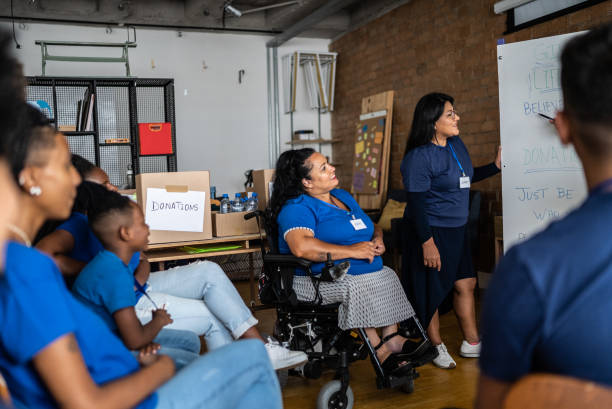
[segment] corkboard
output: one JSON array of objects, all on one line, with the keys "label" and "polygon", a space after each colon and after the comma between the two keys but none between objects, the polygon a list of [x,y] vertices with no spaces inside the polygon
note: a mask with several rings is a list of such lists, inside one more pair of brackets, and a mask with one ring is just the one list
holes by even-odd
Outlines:
[{"label": "corkboard", "polygon": [[388,182],[391,142],[391,135],[394,91],[387,91],[385,92],[370,96],[362,99],[362,105],[361,114],[363,115],[376,113],[382,111],[386,111],[386,117],[382,145],[382,154],[380,160],[380,164],[378,184],[378,193],[374,194],[359,193],[351,189],[351,192],[362,209],[367,210],[381,210],[386,200],[388,189]]},{"label": "corkboard", "polygon": [[356,131],[354,143],[352,192],[362,194],[378,194],[380,185],[380,166],[383,153],[383,145],[386,116],[380,116],[361,121],[356,124]]}]

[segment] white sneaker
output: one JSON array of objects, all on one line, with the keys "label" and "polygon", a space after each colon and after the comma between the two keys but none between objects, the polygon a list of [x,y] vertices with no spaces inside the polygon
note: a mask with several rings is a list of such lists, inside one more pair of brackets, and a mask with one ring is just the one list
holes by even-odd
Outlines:
[{"label": "white sneaker", "polygon": [[292,351],[280,345],[278,341],[268,338],[268,341],[265,345],[268,355],[273,366],[274,370],[280,370],[292,368],[303,364],[308,361],[308,357],[304,352],[298,351]]},{"label": "white sneaker", "polygon": [[437,344],[436,348],[438,352],[438,356],[433,360],[433,364],[438,367],[444,369],[451,369],[456,367],[456,363],[450,355],[447,350],[446,346],[442,343],[438,345]]},{"label": "white sneaker", "polygon": [[467,358],[478,358],[480,355],[481,346],[481,342],[479,342],[475,345],[470,344],[470,343],[465,340],[463,340],[463,341],[460,348],[460,356]]}]

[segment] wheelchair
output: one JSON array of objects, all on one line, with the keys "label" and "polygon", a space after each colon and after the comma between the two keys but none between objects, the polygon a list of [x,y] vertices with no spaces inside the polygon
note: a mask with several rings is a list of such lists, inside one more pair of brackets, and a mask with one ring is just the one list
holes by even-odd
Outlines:
[{"label": "wheelchair", "polygon": [[256,217],[260,232],[263,266],[259,281],[259,296],[264,308],[275,308],[277,313],[274,334],[278,341],[291,349],[305,352],[308,356],[308,362],[301,367],[291,370],[279,371],[279,378],[281,385],[285,383],[288,375],[296,375],[311,379],[319,379],[325,370],[335,370],[334,380],[327,383],[321,388],[317,400],[317,409],[352,409],[354,402],[354,395],[349,383],[349,365],[353,362],[370,358],[376,375],[377,389],[396,388],[411,394],[414,390],[414,381],[419,375],[415,368],[433,360],[438,353],[429,340],[426,333],[415,316],[409,320],[414,333],[408,334],[410,338],[419,337],[421,340],[409,358],[405,359],[407,363],[397,375],[385,373],[376,354],[375,348],[369,340],[364,329],[343,330],[338,327],[338,308],[340,303],[322,305],[318,294],[312,302],[299,301],[292,287],[295,270],[300,269],[306,272],[318,289],[317,282],[326,281],[342,272],[338,271],[328,255],[328,262],[320,276],[315,276],[310,269],[311,261],[285,254],[278,254],[277,245],[277,234],[266,229],[269,249],[266,249],[262,231],[262,219],[266,218],[265,213],[259,210],[245,215],[245,219]]}]

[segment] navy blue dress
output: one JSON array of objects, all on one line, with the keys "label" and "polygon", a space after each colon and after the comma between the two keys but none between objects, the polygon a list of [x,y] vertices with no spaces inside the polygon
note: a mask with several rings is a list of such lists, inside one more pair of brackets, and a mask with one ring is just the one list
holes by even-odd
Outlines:
[{"label": "navy blue dress", "polygon": [[[405,189],[411,194],[418,195],[423,212],[416,212],[413,206],[407,206],[404,216],[402,275],[402,283],[421,323],[427,327],[436,309],[441,315],[451,309],[451,302],[443,302],[450,294],[456,281],[461,279],[475,276],[471,255],[467,226],[469,207],[469,187],[461,187],[459,178],[465,175],[473,183],[474,169],[467,149],[459,137],[452,137],[447,140],[447,145],[443,147],[430,143],[410,150],[402,161],[401,170]],[[441,256],[441,271],[424,266],[422,244],[432,236]],[[419,219],[418,213],[425,214],[426,221]],[[488,165],[489,170],[496,165]]]}]

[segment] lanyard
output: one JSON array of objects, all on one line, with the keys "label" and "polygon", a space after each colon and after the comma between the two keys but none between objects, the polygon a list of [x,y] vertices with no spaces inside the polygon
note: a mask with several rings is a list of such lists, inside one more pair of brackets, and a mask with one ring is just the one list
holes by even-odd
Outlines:
[{"label": "lanyard", "polygon": [[604,193],[608,193],[612,192],[612,179],[607,179],[596,186],[589,192],[589,196],[593,196]]},{"label": "lanyard", "polygon": [[137,290],[137,292],[139,292],[147,298],[153,305],[155,309],[158,309],[157,305],[155,303],[147,293],[145,288],[135,279],[134,280],[134,284]]},{"label": "lanyard", "polygon": [[449,142],[447,142],[451,150],[452,154],[456,161],[461,171],[463,176],[466,176],[465,172],[461,164],[458,159],[454,149],[452,146],[453,145]]}]

